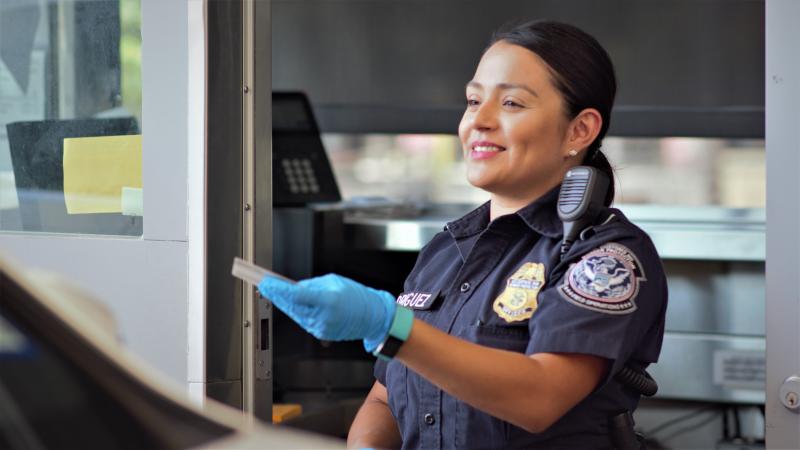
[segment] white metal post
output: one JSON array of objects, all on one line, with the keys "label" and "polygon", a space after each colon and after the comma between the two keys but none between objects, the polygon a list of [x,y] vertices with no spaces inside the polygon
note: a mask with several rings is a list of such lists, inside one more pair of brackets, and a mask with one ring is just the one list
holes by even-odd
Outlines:
[{"label": "white metal post", "polygon": [[786,382],[789,377],[800,373],[800,293],[797,282],[800,277],[800,185],[800,140],[797,133],[800,128],[800,55],[798,48],[800,38],[800,2],[793,0],[766,0],[766,121],[767,179],[766,336],[767,344],[766,441],[767,447],[777,449],[800,448],[800,417],[792,406],[796,403],[800,387]]}]

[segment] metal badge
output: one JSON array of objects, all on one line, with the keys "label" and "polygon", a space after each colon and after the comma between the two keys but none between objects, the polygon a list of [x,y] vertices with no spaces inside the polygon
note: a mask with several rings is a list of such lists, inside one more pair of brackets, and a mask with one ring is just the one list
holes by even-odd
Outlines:
[{"label": "metal badge", "polygon": [[538,294],[545,281],[545,264],[529,262],[524,264],[509,278],[505,289],[495,300],[493,304],[493,310],[507,322],[518,322],[530,319],[538,306]]}]

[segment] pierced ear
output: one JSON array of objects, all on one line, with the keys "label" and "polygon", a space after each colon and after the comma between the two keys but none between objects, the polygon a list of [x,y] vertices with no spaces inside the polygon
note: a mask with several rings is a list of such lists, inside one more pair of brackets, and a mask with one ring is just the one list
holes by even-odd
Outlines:
[{"label": "pierced ear", "polygon": [[571,129],[571,135],[569,141],[570,147],[582,149],[587,147],[593,142],[600,132],[602,125],[602,117],[596,109],[592,108],[587,108],[582,111],[572,120]]}]

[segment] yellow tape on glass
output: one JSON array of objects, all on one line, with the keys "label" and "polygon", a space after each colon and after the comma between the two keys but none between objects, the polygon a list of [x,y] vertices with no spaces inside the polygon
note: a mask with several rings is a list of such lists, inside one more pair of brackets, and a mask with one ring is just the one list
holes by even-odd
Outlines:
[{"label": "yellow tape on glass", "polygon": [[67,211],[70,214],[107,213],[119,213],[123,211],[122,200],[123,188],[142,188],[142,156],[141,135],[128,135],[124,136],[111,136],[70,138],[64,139],[63,152],[64,194]]}]

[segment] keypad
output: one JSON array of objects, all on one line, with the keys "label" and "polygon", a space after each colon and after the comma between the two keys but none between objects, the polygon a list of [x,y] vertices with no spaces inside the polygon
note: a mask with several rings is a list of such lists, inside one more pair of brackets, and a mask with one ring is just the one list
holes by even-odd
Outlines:
[{"label": "keypad", "polygon": [[315,194],[320,191],[320,187],[315,175],[311,160],[307,158],[288,158],[282,160],[281,164],[288,183],[290,192],[294,194]]}]

